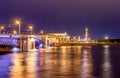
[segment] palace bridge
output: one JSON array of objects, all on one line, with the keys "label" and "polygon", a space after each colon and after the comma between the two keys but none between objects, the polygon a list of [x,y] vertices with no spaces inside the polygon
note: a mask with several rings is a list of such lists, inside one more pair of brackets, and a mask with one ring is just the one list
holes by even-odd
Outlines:
[{"label": "palace bridge", "polygon": [[54,34],[56,33],[52,34],[54,33],[45,34],[37,35],[39,34],[35,35],[31,34],[33,35],[23,34],[18,35],[10,34],[0,34],[0,50],[1,48],[5,48],[8,47],[6,48],[19,47],[21,50],[26,51],[35,51],[39,48],[44,47],[48,47],[52,45],[56,45],[61,43],[65,43],[69,41],[70,40],[70,36],[67,36],[69,35],[65,32],[66,33],[60,33]]}]

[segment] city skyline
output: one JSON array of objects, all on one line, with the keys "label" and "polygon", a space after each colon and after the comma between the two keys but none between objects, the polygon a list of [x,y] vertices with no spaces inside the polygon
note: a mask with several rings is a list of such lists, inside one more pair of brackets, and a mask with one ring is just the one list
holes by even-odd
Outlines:
[{"label": "city skyline", "polygon": [[119,24],[120,16],[120,11],[118,7],[120,6],[119,3],[120,1],[106,0],[97,1],[93,0],[89,0],[82,1],[84,0],[79,1],[75,0],[66,1],[60,0],[61,1],[50,0],[52,1],[45,0],[47,1],[39,0],[33,0],[29,1],[17,0],[7,1],[9,0],[3,0],[5,1],[0,1],[0,7],[1,11],[0,18],[0,24],[11,24],[13,19],[17,17],[20,17],[22,20],[22,27],[26,26],[26,28],[28,24],[32,24],[35,26],[34,29],[37,32],[41,30],[47,31],[49,32],[53,31],[54,32],[66,32],[71,35],[74,36],[84,36],[84,30],[86,26],[89,28],[89,34],[91,38],[102,38],[107,35],[112,38],[120,38],[119,32],[120,34],[119,28],[120,22]]}]

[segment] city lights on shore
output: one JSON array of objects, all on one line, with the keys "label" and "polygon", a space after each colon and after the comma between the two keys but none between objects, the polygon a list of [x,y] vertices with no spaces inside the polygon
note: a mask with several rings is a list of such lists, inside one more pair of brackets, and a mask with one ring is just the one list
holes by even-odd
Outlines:
[{"label": "city lights on shore", "polygon": [[[50,35],[54,36],[53,37],[53,39],[51,39],[51,41],[54,40],[53,41],[57,43],[57,42],[60,43],[65,43],[69,42],[72,43],[70,42],[75,43],[90,43],[91,41],[89,35],[89,30],[87,26],[84,31],[85,31],[84,38],[82,38],[79,36],[74,36],[72,37],[67,34],[67,32],[61,33],[47,33],[42,30],[37,34],[44,36],[45,35],[51,36]],[[16,28],[18,29],[13,29],[7,32],[11,32],[9,33],[12,34],[22,36],[24,34],[31,35],[29,34],[33,35],[34,25],[32,24],[28,24],[27,26],[25,24],[22,24],[21,26],[22,20],[21,22],[21,18],[15,18],[17,19],[13,20],[14,22],[15,23],[11,24],[11,29],[13,24],[13,27],[18,26]],[[3,26],[0,26],[0,32],[1,34],[1,30],[5,29],[4,28]],[[27,27],[27,28],[24,27],[26,26]],[[22,29],[23,26],[24,29]],[[55,36],[57,38],[54,38]],[[35,33],[34,35],[36,35]]]},{"label": "city lights on shore", "polygon": [[107,36],[105,36],[105,39],[109,39],[109,37]]}]

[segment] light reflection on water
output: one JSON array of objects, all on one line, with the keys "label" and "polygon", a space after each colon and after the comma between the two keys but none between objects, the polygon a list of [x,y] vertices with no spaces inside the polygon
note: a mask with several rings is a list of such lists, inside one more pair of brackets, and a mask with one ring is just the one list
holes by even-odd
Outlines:
[{"label": "light reflection on water", "polygon": [[[0,56],[0,74],[0,78],[96,78],[94,75],[94,69],[95,69],[93,61],[94,61],[92,54],[93,53],[91,49],[92,49],[91,47],[73,46],[66,46],[68,47],[63,46],[61,47],[53,47],[45,49],[42,49],[38,52],[26,52],[12,53],[1,55]],[[102,78],[112,78],[111,75],[112,77],[110,58],[109,49],[107,46],[105,49],[104,47],[103,57],[99,57],[102,58],[103,58],[102,68],[101,70],[102,72],[102,77],[100,76]]]},{"label": "light reflection on water", "polygon": [[103,54],[104,52],[103,57],[103,64],[102,68],[103,66],[103,71],[102,72],[103,78],[112,78],[112,73],[111,75],[112,71],[111,69],[112,67],[110,60],[110,55],[109,46],[104,46],[104,50]]},{"label": "light reflection on water", "polygon": [[91,52],[89,47],[88,49],[83,49],[82,54],[83,52],[82,57],[82,65],[80,66],[81,68],[81,78],[95,78],[92,76],[93,70],[93,65]]}]

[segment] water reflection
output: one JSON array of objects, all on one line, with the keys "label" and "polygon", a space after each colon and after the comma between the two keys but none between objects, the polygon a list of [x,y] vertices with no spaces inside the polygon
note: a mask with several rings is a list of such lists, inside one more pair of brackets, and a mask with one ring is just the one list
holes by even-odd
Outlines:
[{"label": "water reflection", "polygon": [[9,72],[10,78],[17,78],[15,77],[24,78],[74,78],[72,77],[76,78],[79,78],[80,71],[81,59],[82,48],[80,45],[79,47],[75,46],[71,47],[70,46],[66,47],[65,46],[61,47],[57,47],[59,48],[54,47],[47,49],[47,52],[46,50],[42,50],[39,52],[29,52],[13,53],[11,56],[11,61],[13,64],[13,65],[9,67],[10,73]]},{"label": "water reflection", "polygon": [[91,51],[90,52],[91,48],[92,47],[87,47],[83,48],[82,54],[82,57],[81,64],[82,62],[81,67],[80,78],[94,78],[92,74],[93,72],[93,65]]},{"label": "water reflection", "polygon": [[[11,53],[8,55],[6,55],[2,56],[8,60],[4,62],[11,64],[9,65],[7,65],[1,70],[0,71],[3,71],[3,73],[6,73],[6,70],[5,72],[2,70],[8,69],[7,71],[8,77],[0,76],[0,78],[94,78],[93,74],[93,62],[91,50],[91,47],[73,46],[64,46],[60,47],[50,47],[46,49],[42,49],[38,52],[22,52],[16,53],[18,52]],[[109,59],[108,56],[109,58],[108,54],[106,55],[105,55],[103,59]],[[105,68],[110,69],[106,67],[104,67],[107,64],[103,65],[103,69]],[[110,60],[105,60],[104,63],[109,62],[106,62]],[[1,68],[3,64],[1,64],[0,67]],[[1,63],[3,61],[1,60],[0,60]],[[103,71],[103,72],[107,72],[108,70],[107,71]],[[105,51],[106,53],[106,50]]]},{"label": "water reflection", "polygon": [[102,67],[103,71],[102,72],[103,78],[112,78],[112,71],[111,70],[112,66],[110,60],[110,55],[109,46],[104,46],[104,52],[103,56],[104,54],[103,59],[103,66],[102,64],[103,69]]},{"label": "water reflection", "polygon": [[17,78],[15,77],[24,78],[36,78],[36,73],[37,69],[36,62],[36,57],[37,53],[33,52],[35,53],[31,53],[27,52],[29,53],[15,53],[12,55],[12,59],[11,60],[14,65],[10,67],[10,72],[11,70],[10,77],[11,78]]}]

